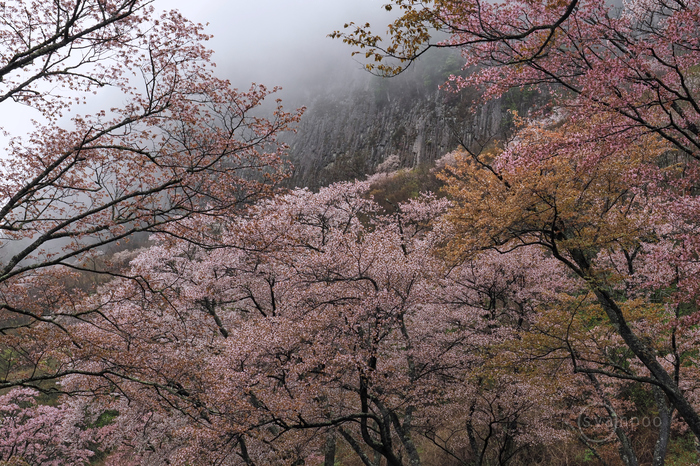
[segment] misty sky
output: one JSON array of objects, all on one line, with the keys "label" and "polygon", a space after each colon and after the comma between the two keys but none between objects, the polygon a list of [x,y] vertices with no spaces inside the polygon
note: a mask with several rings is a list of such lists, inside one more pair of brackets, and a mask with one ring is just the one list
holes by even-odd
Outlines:
[{"label": "misty sky", "polygon": [[377,31],[384,31],[391,18],[382,6],[387,0],[187,0],[156,0],[156,9],[176,8],[194,22],[209,23],[206,30],[215,37],[210,43],[210,47],[215,50],[214,60],[222,77],[229,78],[236,87],[246,87],[253,81],[271,86],[280,84],[287,91],[295,92],[297,87],[309,86],[327,79],[334,79],[333,75],[346,74],[351,70],[360,70],[361,66],[350,56],[351,48],[338,40],[332,40],[326,36],[334,30],[341,29],[344,23],[352,21],[364,23],[368,21],[377,26]]}]

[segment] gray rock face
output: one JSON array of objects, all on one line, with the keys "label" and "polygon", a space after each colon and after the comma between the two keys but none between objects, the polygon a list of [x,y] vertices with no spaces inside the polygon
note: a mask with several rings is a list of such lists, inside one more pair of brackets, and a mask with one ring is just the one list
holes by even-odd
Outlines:
[{"label": "gray rock face", "polygon": [[510,125],[511,115],[507,109],[522,111],[532,105],[533,96],[521,93],[510,94],[481,106],[476,105],[478,94],[474,91],[463,91],[457,94],[439,90],[438,85],[443,82],[446,74],[434,69],[419,69],[392,79],[369,77],[351,86],[318,96],[310,103],[296,134],[286,141],[290,146],[290,159],[296,168],[290,185],[317,188],[339,180],[360,179],[375,172],[378,166],[393,156],[390,164],[407,167],[429,164],[458,147],[460,140],[468,145],[503,138]]}]

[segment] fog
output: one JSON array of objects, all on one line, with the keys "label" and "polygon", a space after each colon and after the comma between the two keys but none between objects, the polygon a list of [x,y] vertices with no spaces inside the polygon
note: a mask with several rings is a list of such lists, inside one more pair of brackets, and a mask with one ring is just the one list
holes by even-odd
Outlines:
[{"label": "fog", "polygon": [[385,0],[264,0],[248,1],[202,0],[194,2],[179,0],[156,0],[156,9],[176,8],[191,21],[207,24],[206,31],[215,37],[208,44],[215,51],[214,60],[217,64],[217,75],[230,79],[235,87],[246,88],[253,82],[283,87],[282,98],[294,105],[307,105],[316,93],[360,80],[368,79],[369,75],[362,70],[362,65],[351,56],[351,48],[339,40],[326,37],[335,30],[341,30],[344,24],[353,21],[357,23],[370,22],[379,33],[385,31],[393,16],[383,8]]}]

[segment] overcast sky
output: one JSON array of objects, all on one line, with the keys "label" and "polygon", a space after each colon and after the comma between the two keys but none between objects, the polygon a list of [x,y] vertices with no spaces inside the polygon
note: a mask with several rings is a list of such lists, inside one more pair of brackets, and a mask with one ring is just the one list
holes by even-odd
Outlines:
[{"label": "overcast sky", "polygon": [[332,75],[362,68],[351,56],[351,48],[340,41],[327,38],[328,34],[335,30],[340,30],[346,22],[364,23],[368,21],[377,26],[377,31],[384,31],[391,18],[382,7],[386,0],[172,0],[156,0],[156,9],[176,8],[192,21],[208,24],[207,31],[215,36],[209,46],[216,51],[214,58],[221,76],[231,79],[236,87],[247,87],[252,81],[272,86],[281,84],[288,92],[299,86],[311,85],[325,78],[333,79]]}]

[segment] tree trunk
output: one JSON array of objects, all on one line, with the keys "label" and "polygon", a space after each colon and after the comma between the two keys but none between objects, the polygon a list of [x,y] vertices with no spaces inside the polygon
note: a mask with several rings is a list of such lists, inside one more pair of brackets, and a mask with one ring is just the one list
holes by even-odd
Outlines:
[{"label": "tree trunk", "polygon": [[665,457],[667,453],[671,427],[672,409],[668,404],[666,396],[659,387],[652,387],[655,400],[658,407],[658,414],[660,422],[659,429],[658,438],[655,446],[652,465],[655,466],[663,466],[665,462]]},{"label": "tree trunk", "polygon": [[374,454],[375,458],[373,462],[363,450],[359,443],[355,439],[350,433],[341,427],[339,427],[338,431],[355,452],[361,460],[364,466],[379,466],[382,457],[380,453],[375,451]]},{"label": "tree trunk", "polygon": [[663,390],[672,406],[676,409],[696,438],[700,440],[700,416],[682,392],[671,376],[656,359],[656,352],[637,335],[627,323],[621,308],[607,290],[598,285],[595,275],[591,270],[589,260],[581,250],[574,249],[569,251],[577,267],[561,255],[555,245],[552,250],[554,256],[565,264],[580,276],[587,280],[598,301],[618,334],[623,340],[627,346],[650,372],[659,387]]},{"label": "tree trunk", "polygon": [[325,451],[324,466],[334,466],[335,462],[336,444],[336,440],[334,431],[328,431],[326,438]]}]

